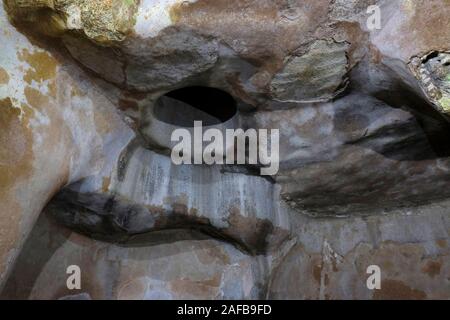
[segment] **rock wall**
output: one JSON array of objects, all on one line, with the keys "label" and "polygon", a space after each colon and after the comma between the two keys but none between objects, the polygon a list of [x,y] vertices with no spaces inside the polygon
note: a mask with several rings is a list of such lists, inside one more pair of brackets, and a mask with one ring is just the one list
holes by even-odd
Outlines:
[{"label": "rock wall", "polygon": [[[449,1],[363,0],[276,1],[254,0],[140,0],[89,1],[81,0],[2,1],[0,9],[0,202],[0,297],[42,299],[73,298],[114,299],[194,298],[221,299],[289,298],[316,299],[418,299],[449,299],[448,200],[450,193],[450,126],[448,121],[450,13]],[[156,117],[161,96],[192,87],[219,89],[235,102],[236,114],[222,126],[246,129],[280,129],[280,172],[270,177],[259,176],[259,165],[174,165],[165,140],[175,126]],[[67,266],[78,265],[83,271],[83,290],[75,292],[66,289]],[[377,265],[383,270],[382,290],[367,290],[367,266]],[[370,5],[380,13],[380,28],[369,29]],[[176,116],[182,118],[192,105]],[[218,108],[214,96],[210,106]]]}]

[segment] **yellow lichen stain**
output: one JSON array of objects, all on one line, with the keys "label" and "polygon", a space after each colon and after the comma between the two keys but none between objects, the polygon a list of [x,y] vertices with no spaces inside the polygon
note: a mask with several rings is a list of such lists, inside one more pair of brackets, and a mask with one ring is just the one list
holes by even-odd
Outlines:
[{"label": "yellow lichen stain", "polygon": [[321,277],[323,268],[321,264],[315,264],[312,269],[313,278],[316,280],[319,285],[320,285],[321,281]]},{"label": "yellow lichen stain", "polygon": [[[25,155],[29,145],[31,134],[32,133],[26,134],[26,127],[24,122],[20,120],[21,113],[21,109],[14,107],[12,101],[8,98],[0,100],[0,168],[11,165],[15,167],[19,165],[22,159]],[[1,187],[5,183],[0,183]],[[1,175],[4,177],[7,175]]]},{"label": "yellow lichen stain", "polygon": [[7,84],[9,81],[9,75],[6,70],[1,67],[0,68],[0,85],[3,84]]},{"label": "yellow lichen stain", "polygon": [[56,76],[57,62],[55,58],[48,53],[44,51],[38,51],[31,54],[27,49],[23,49],[18,55],[20,61],[26,62],[30,65],[30,69],[27,70],[24,79],[28,84],[31,84],[33,80],[40,83],[46,80],[54,80]]},{"label": "yellow lichen stain", "polygon": [[436,244],[441,248],[445,248],[447,247],[447,243],[446,239],[438,239],[437,241],[436,239]]},{"label": "yellow lichen stain", "polygon": [[135,299],[143,299],[144,295],[145,295],[146,289],[148,286],[147,280],[144,278],[136,278],[138,279],[133,279],[127,282],[122,286],[119,288],[118,293],[118,299],[122,300]]},{"label": "yellow lichen stain", "polygon": [[22,111],[18,108],[15,108],[10,98],[0,100],[0,201],[2,204],[2,209],[0,212],[0,239],[2,239],[0,247],[0,275],[5,271],[6,267],[7,257],[11,249],[13,249],[20,235],[19,229],[22,216],[22,209],[16,197],[16,192],[15,187],[21,181],[31,175],[33,168],[32,164],[34,159],[32,148],[33,138],[32,133],[27,126],[29,115],[27,111],[21,116]]}]

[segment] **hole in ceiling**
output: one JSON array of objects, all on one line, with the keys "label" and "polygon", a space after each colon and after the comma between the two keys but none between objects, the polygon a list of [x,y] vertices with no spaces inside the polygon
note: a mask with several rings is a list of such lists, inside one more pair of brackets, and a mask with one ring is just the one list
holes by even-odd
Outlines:
[{"label": "hole in ceiling", "polygon": [[186,87],[169,92],[162,96],[156,101],[153,112],[156,119],[169,124],[184,127],[194,127],[194,121],[202,121],[204,126],[208,126],[217,125],[226,122],[232,118],[237,114],[237,104],[233,97],[226,92],[216,88],[200,86]]}]

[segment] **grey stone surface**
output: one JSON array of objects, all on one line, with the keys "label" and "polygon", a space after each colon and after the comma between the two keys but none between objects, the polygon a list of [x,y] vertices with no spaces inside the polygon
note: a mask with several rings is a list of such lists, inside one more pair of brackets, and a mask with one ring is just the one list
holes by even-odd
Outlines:
[{"label": "grey stone surface", "polygon": [[[5,0],[0,5],[0,198],[0,288],[2,297],[40,299],[75,298],[84,293],[93,299],[208,299],[299,298],[310,299],[449,298],[448,201],[450,194],[450,154],[448,112],[448,68],[450,4],[446,0],[418,1],[350,1],[330,0],[281,2],[268,0],[23,1]],[[191,86],[207,86],[225,91],[235,100],[238,111],[229,125],[248,129],[280,129],[280,171],[273,177],[259,177],[258,166],[174,166],[160,138],[153,111],[158,98],[170,91]],[[84,275],[83,290],[73,293],[65,288],[65,267],[79,263]],[[383,268],[382,290],[370,293],[364,286],[368,264],[378,264]],[[369,30],[367,6],[377,4],[381,14],[381,30]]]}]

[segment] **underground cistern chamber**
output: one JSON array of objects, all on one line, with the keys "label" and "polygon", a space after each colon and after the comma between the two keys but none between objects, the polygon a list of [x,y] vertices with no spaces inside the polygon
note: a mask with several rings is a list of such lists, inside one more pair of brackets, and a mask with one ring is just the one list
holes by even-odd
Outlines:
[{"label": "underground cistern chamber", "polygon": [[0,286],[0,300],[266,300],[262,305],[270,305],[271,300],[398,300],[450,299],[450,27],[450,2],[443,0],[418,1],[388,0],[358,1],[174,0],[80,1],[76,0],[0,1]]}]

